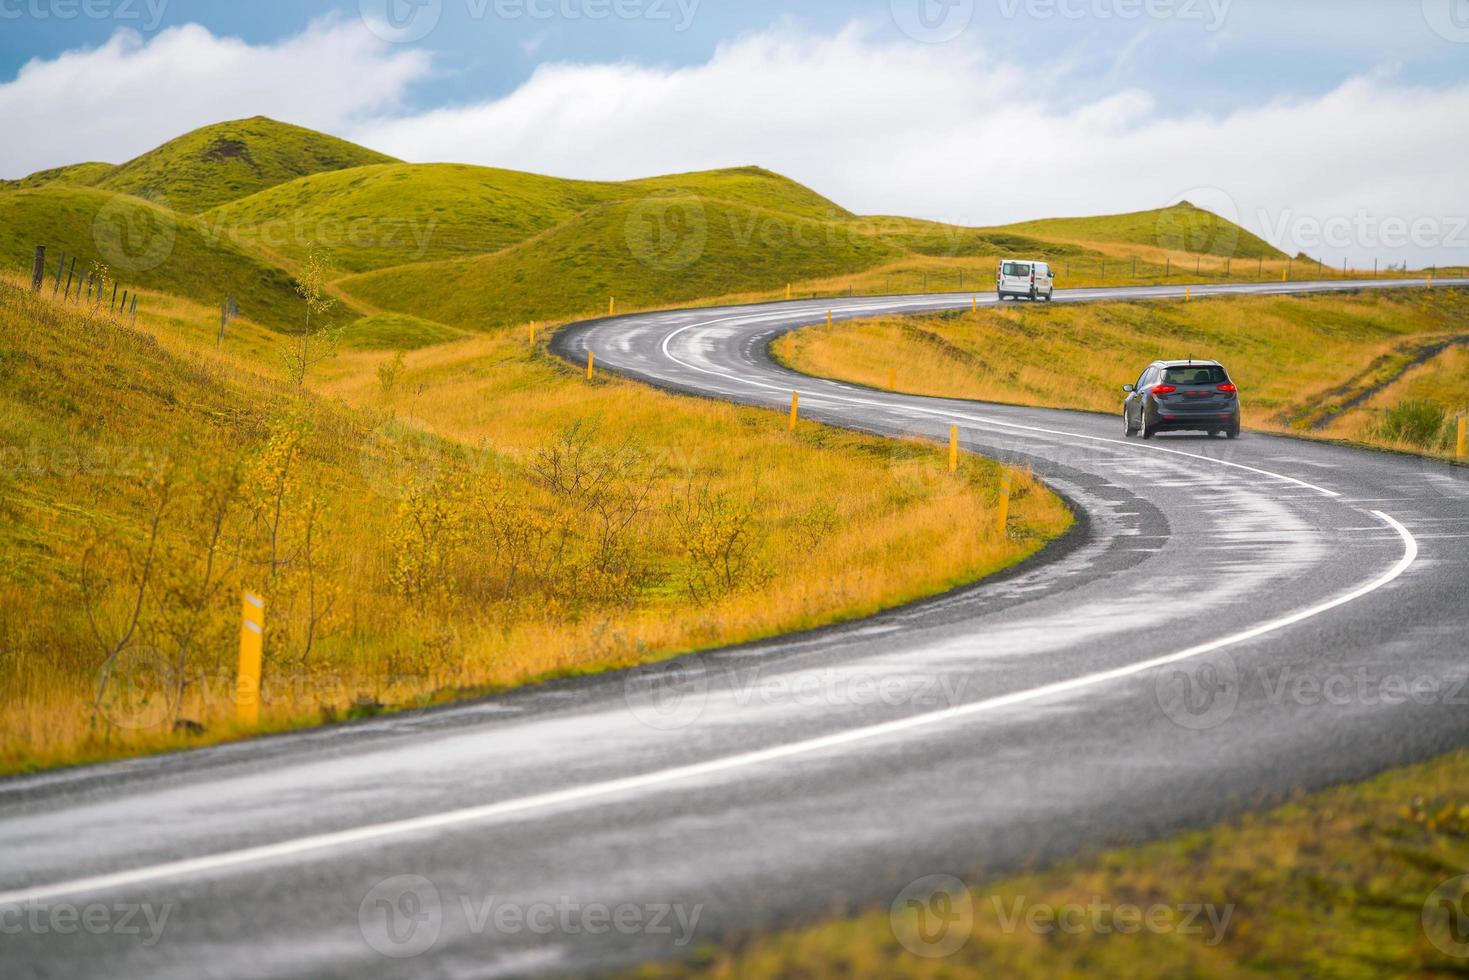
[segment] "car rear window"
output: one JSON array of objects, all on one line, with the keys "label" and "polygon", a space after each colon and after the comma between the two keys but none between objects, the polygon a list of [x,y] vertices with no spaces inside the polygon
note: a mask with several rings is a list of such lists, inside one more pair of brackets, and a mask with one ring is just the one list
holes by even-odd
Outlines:
[{"label": "car rear window", "polygon": [[1031,273],[1031,266],[1027,263],[1004,263],[1002,271],[1005,276],[1029,276]]},{"label": "car rear window", "polygon": [[1228,378],[1224,370],[1217,366],[1168,367],[1163,375],[1165,383],[1176,385],[1217,385],[1227,383]]}]

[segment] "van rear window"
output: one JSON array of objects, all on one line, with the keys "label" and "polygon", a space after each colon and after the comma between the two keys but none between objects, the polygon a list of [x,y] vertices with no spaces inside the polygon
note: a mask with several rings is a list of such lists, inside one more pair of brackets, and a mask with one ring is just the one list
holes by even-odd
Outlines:
[{"label": "van rear window", "polygon": [[1176,385],[1217,385],[1227,383],[1228,379],[1223,369],[1217,366],[1189,366],[1187,367],[1172,367],[1165,370],[1164,379],[1165,383]]},{"label": "van rear window", "polygon": [[1032,268],[1030,264],[1026,263],[1004,263],[1002,270],[1003,274],[1007,276],[1016,276],[1025,277],[1031,274]]}]

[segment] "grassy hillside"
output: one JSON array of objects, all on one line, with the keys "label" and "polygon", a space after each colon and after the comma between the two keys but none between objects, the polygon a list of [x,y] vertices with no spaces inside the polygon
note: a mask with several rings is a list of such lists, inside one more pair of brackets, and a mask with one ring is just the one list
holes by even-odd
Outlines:
[{"label": "grassy hillside", "polygon": [[[621,309],[700,302],[722,297],[756,299],[781,297],[788,282],[802,295],[987,289],[999,256],[1045,256],[1058,266],[1066,286],[1167,281],[1276,279],[1323,272],[1280,262],[1274,251],[1248,233],[1192,206],[1104,218],[1050,220],[996,229],[963,228],[912,219],[858,217],[804,186],[757,167],[673,175],[619,183],[574,181],[482,167],[404,164],[322,134],[258,118],[199,129],[117,169],[91,163],[28,178],[29,187],[0,190],[0,263],[27,270],[35,243],[104,262],[123,284],[168,291],[212,307],[232,292],[247,316],[280,331],[294,326],[292,276],[312,246],[327,246],[339,279],[332,292],[351,301],[343,316],[389,313],[401,319],[373,320],[367,344],[416,347],[428,336],[415,321],[477,331],[596,314],[615,296]],[[108,191],[165,200],[177,215],[107,196]],[[396,322],[409,332],[400,342],[383,335]]]},{"label": "grassy hillside", "polygon": [[292,180],[320,172],[393,162],[392,158],[331,136],[257,116],[205,127],[180,137],[115,168],[96,184],[101,188],[151,199],[182,213],[194,214]]},{"label": "grassy hillside", "polygon": [[26,189],[32,189],[53,184],[63,184],[77,186],[91,186],[103,179],[116,168],[111,164],[95,162],[90,162],[41,171],[19,180],[0,180],[0,191]]},{"label": "grassy hillside", "polygon": [[584,182],[490,168],[448,164],[426,165],[397,164],[322,174],[285,184],[208,212],[203,220],[219,233],[246,242],[261,242],[294,261],[300,258],[313,240],[331,245],[344,272],[363,272],[420,262],[483,255],[516,245],[608,203],[658,201],[671,196],[695,195],[811,220],[845,220],[851,216],[831,202],[789,180],[756,168],[677,175],[623,183]]},{"label": "grassy hillside", "polygon": [[331,246],[343,271],[362,272],[422,261],[477,255],[497,251],[555,226],[610,198],[609,186],[464,165],[423,165],[391,164],[320,174],[284,184],[208,212],[202,219],[219,234],[247,242],[263,242],[290,259],[299,259],[314,240]]},{"label": "grassy hillside", "polygon": [[1213,213],[1184,202],[1170,208],[1110,216],[1044,219],[1005,226],[994,231],[1029,236],[1052,241],[1078,243],[1112,243],[1150,246],[1179,253],[1234,257],[1238,259],[1285,259],[1285,254],[1258,237]]},{"label": "grassy hillside", "polygon": [[[329,398],[296,395],[273,377],[280,337],[245,321],[220,354],[182,300],[134,328],[0,286],[0,645],[0,771],[234,738],[232,683],[240,588],[262,591],[268,607],[266,729],[277,729],[432,702],[554,675],[593,671],[857,616],[1004,568],[1034,552],[1070,522],[1059,501],[1020,473],[1009,536],[991,531],[998,467],[975,459],[951,479],[938,446],[891,443],[805,424],[792,436],[780,415],[668,396],[608,378],[591,384],[522,336],[474,337],[411,353],[348,350],[315,372]],[[595,500],[555,482],[545,460],[602,471]],[[150,567],[140,619],[131,616],[143,567]],[[386,332],[429,329],[411,320]]]},{"label": "grassy hillside", "polygon": [[[1132,381],[1156,358],[1214,358],[1226,364],[1243,393],[1247,428],[1340,438],[1423,452],[1449,453],[1453,415],[1469,406],[1469,383],[1462,371],[1469,348],[1469,291],[1437,289],[1309,297],[1242,297],[1177,304],[1148,303],[1022,307],[908,319],[882,318],[803,331],[795,339],[791,365],[808,373],[918,393],[1099,411],[1120,412],[1121,386]],[[1410,401],[1437,406],[1437,422],[1413,423],[1432,432],[1409,433],[1385,427],[1399,406]]]},{"label": "grassy hillside", "polygon": [[881,238],[860,233],[847,223],[814,221],[712,199],[684,196],[662,196],[601,206],[520,245],[483,258],[400,267],[346,279],[340,285],[347,294],[386,309],[406,312],[467,329],[492,329],[531,321],[570,317],[605,309],[609,297],[615,296],[623,307],[669,304],[771,287],[774,283],[823,277],[875,267],[903,254],[901,248]]},{"label": "grassy hillside", "polygon": [[227,295],[234,295],[243,313],[278,330],[292,330],[300,324],[299,303],[290,274],[227,241],[211,241],[196,222],[138,199],[101,190],[53,184],[37,189],[0,193],[0,266],[29,272],[36,244],[48,246],[47,291],[53,289],[56,264],[62,254],[78,257],[78,272],[85,271],[93,261],[107,266],[111,277],[125,288],[158,290],[186,297],[215,308]]}]

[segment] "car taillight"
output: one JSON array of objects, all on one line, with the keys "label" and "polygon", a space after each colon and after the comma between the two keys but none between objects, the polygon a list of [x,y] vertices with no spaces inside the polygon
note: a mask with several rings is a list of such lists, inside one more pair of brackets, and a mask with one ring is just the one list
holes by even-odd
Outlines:
[{"label": "car taillight", "polygon": [[1178,390],[1175,386],[1169,385],[1156,385],[1151,390],[1152,394],[1157,395],[1162,395],[1173,394]]},{"label": "car taillight", "polygon": [[1220,392],[1231,394],[1236,394],[1238,390],[1234,384],[1225,384],[1217,386]]}]

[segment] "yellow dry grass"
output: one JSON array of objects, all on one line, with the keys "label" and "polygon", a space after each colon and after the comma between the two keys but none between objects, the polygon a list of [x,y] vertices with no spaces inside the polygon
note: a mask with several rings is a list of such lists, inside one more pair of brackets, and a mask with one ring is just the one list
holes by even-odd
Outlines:
[{"label": "yellow dry grass", "polygon": [[[804,423],[790,435],[780,415],[672,396],[608,377],[590,384],[518,330],[407,352],[388,391],[378,369],[397,364],[394,353],[346,351],[312,371],[311,391],[299,398],[281,380],[278,353],[287,339],[240,320],[217,351],[218,311],[166,296],[144,295],[137,329],[1,287],[9,334],[37,357],[13,375],[51,407],[0,401],[7,441],[39,443],[44,463],[58,444],[83,453],[120,443],[188,464],[173,513],[194,513],[218,476],[212,466],[237,459],[254,481],[268,480],[301,431],[286,505],[297,534],[318,495],[324,499],[319,547],[334,611],[303,653],[302,584],[282,572],[287,596],[265,595],[276,636],[267,650],[267,702],[260,730],[279,730],[490,691],[552,676],[599,671],[853,618],[966,583],[1024,560],[1070,526],[1070,516],[1056,496],[1019,473],[1008,536],[991,531],[999,467],[972,458],[951,478],[940,446],[873,439]],[[146,479],[44,465],[33,473],[0,473],[0,496],[22,537],[7,541],[0,644],[0,769],[25,769],[204,744],[249,734],[233,724],[232,688],[239,588],[263,589],[260,565],[243,560],[210,602],[202,641],[176,675],[163,636],[171,620],[160,602],[153,634],[129,647],[97,711],[102,651],[88,637],[78,579],[88,544],[140,547],[152,497]],[[538,458],[576,422],[592,423],[592,452],[634,452],[659,471],[647,505],[619,543],[612,573],[593,569],[595,516],[553,496],[537,473]],[[557,581],[515,586],[476,521],[491,497],[508,522],[541,522],[572,542]],[[691,593],[699,566],[690,535],[718,535],[722,522],[741,522],[750,543],[746,566],[728,586]],[[688,531],[684,496],[696,490],[721,503],[709,522]],[[453,533],[439,554],[415,535],[442,512]],[[192,541],[169,524],[171,555],[190,565]],[[177,703],[165,688],[182,675],[188,680]],[[421,573],[442,556],[443,579]],[[204,726],[174,731],[177,719]]]},{"label": "yellow dry grass", "polygon": [[[1465,345],[1469,343],[1469,291],[1440,289],[1327,296],[1209,299],[1186,304],[1120,303],[1079,306],[1022,305],[913,319],[880,318],[803,330],[796,336],[789,362],[806,373],[921,394],[1112,413],[1119,412],[1125,385],[1155,358],[1220,359],[1242,389],[1247,428],[1360,441],[1391,448],[1411,448],[1377,433],[1387,409],[1408,398],[1435,401],[1451,413],[1461,410],[1469,396],[1463,370]],[[1436,356],[1427,356],[1444,343],[1450,346]],[[1426,451],[1447,452],[1439,442]]]}]

